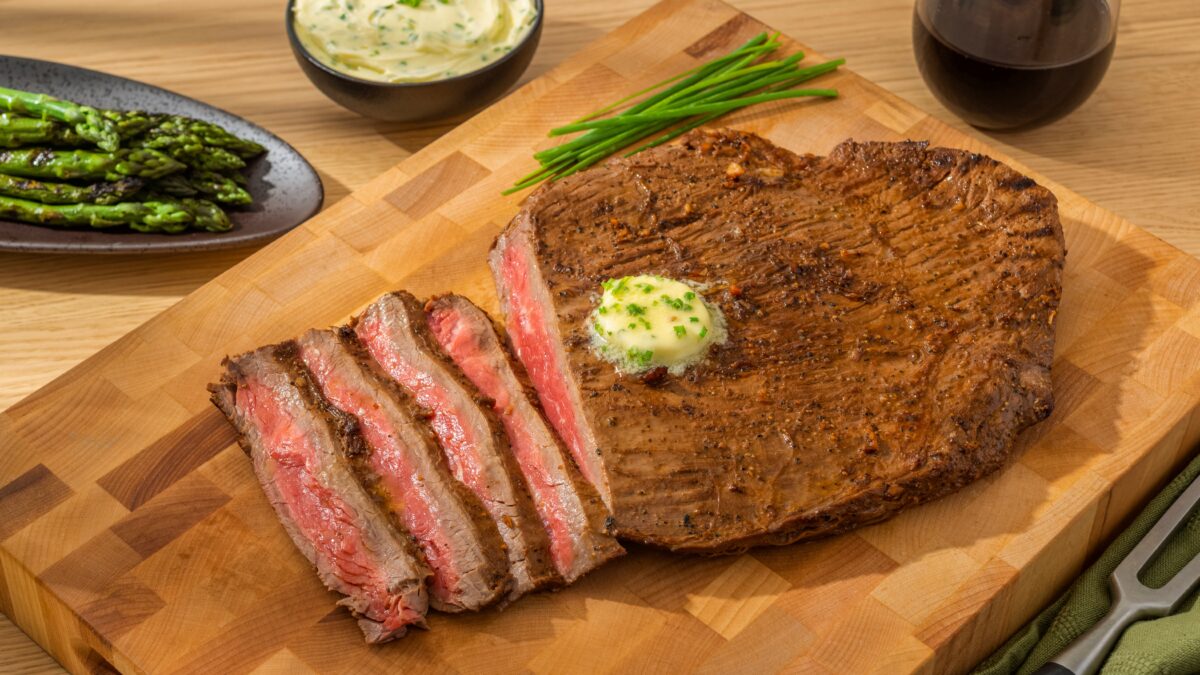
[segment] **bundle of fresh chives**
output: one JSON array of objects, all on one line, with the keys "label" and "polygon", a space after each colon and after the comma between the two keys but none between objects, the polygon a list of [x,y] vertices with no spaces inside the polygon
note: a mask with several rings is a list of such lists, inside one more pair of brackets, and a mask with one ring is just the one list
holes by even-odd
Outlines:
[{"label": "bundle of fresh chives", "polygon": [[[779,49],[779,35],[762,33],[732,52],[644,89],[598,110],[574,122],[551,130],[550,137],[585,131],[576,139],[533,154],[541,167],[521,178],[502,194],[511,194],[547,180],[555,180],[579,171],[600,161],[617,151],[661,132],[666,132],[627,152],[628,156],[671,140],[728,112],[759,103],[797,97],[837,97],[837,91],[832,89],[794,89],[797,85],[838,68],[845,60],[840,59],[802,68],[798,65],[804,55],[799,53],[777,60],[760,60]],[[627,105],[617,114],[605,116]],[[637,103],[630,102],[650,95]]]}]

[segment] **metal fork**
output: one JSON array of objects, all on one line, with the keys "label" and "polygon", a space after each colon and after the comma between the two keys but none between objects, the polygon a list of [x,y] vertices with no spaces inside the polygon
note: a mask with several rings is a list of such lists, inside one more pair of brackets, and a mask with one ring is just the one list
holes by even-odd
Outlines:
[{"label": "metal fork", "polygon": [[1160,617],[1170,614],[1190,591],[1200,583],[1200,556],[1195,557],[1167,583],[1159,589],[1148,588],[1139,581],[1138,575],[1155,554],[1176,530],[1183,525],[1188,515],[1200,502],[1200,478],[1196,478],[1177,499],[1125,559],[1119,564],[1110,577],[1112,604],[1108,612],[1097,624],[1077,638],[1058,656],[1036,671],[1035,675],[1091,675],[1097,671],[1126,627],[1137,620]]}]

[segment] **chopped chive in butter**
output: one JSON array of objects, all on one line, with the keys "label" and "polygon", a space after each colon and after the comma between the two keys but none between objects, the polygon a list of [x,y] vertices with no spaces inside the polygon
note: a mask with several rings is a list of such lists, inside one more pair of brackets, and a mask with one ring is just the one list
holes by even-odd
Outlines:
[{"label": "chopped chive in butter", "polygon": [[[605,280],[600,284],[601,296],[589,318],[592,346],[601,357],[613,363],[619,371],[635,373],[663,366],[673,373],[682,373],[685,368],[701,360],[711,344],[725,341],[724,321],[717,309],[709,305],[692,286],[684,282],[656,275],[638,275]],[[694,325],[696,330],[688,331],[687,325]]]}]

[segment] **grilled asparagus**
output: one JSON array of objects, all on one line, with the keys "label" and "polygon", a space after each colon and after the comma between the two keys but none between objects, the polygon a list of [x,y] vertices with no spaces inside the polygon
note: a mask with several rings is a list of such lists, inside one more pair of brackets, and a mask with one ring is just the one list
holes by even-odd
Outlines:
[{"label": "grilled asparagus", "polygon": [[125,202],[109,205],[85,204],[51,205],[0,195],[0,217],[25,222],[63,227],[81,227],[107,228],[125,225],[140,231],[181,232],[196,219],[192,212],[175,204],[160,202]]},{"label": "grilled asparagus", "polygon": [[129,199],[144,186],[145,181],[135,177],[126,177],[114,182],[98,182],[83,187],[66,183],[47,182],[4,174],[0,174],[0,194],[45,204],[79,204],[86,203],[104,205],[110,205]]},{"label": "grilled asparagus", "polygon": [[185,166],[171,157],[152,149],[119,150],[113,153],[100,153],[83,150],[60,150],[45,148],[21,148],[0,151],[0,173],[32,178],[70,180],[113,181],[130,176],[154,179],[184,170]]},{"label": "grilled asparagus", "polygon": [[48,120],[53,120],[69,124],[78,135],[94,143],[103,150],[110,152],[116,151],[120,144],[120,137],[114,123],[106,118],[96,108],[58,99],[44,94],[27,92],[0,87],[0,110]]}]

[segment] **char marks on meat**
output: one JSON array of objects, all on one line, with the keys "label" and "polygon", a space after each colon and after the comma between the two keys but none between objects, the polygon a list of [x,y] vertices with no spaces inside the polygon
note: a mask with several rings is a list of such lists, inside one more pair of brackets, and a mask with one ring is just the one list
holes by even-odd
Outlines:
[{"label": "char marks on meat", "polygon": [[[799,156],[751,134],[724,130],[692,132],[677,144],[616,160],[539,188],[497,240],[490,259],[515,353],[525,365],[548,418],[612,510],[620,536],[679,550],[720,552],[829,534],[888,517],[900,509],[953,491],[1004,464],[1018,432],[1047,416],[1052,404],[1049,376],[1065,249],[1054,196],[1011,168],[980,155],[918,143],[842,143],[827,157]],[[586,323],[604,279],[645,273],[694,281],[727,319],[730,339],[685,374],[646,381],[620,375],[590,349]]]},{"label": "char marks on meat", "polygon": [[355,479],[346,457],[361,451],[354,421],[325,404],[303,365],[299,363],[294,342],[262,348],[227,361],[221,383],[210,386],[212,400],[239,432],[239,441],[250,456],[259,481],[291,539],[312,564],[327,587],[346,596],[339,602],[355,614],[368,642],[380,642],[404,635],[408,626],[423,626],[428,603],[424,580],[431,574],[410,540],[391,527],[384,513]]},{"label": "char marks on meat", "polygon": [[349,458],[361,481],[403,529],[417,540],[433,573],[429,586],[431,605],[442,611],[478,610],[502,598],[509,589],[508,563],[500,533],[478,499],[452,476],[420,409],[370,360],[347,328],[337,333],[327,330],[311,330],[298,339],[299,355],[327,401],[356,421],[363,440],[363,452]]},{"label": "char marks on meat", "polygon": [[549,541],[519,468],[515,463],[502,425],[486,401],[439,346],[426,323],[422,302],[404,291],[384,295],[355,318],[352,325],[359,342],[389,376],[399,383],[429,414],[429,423],[443,448],[451,473],[477,497],[491,516],[506,545],[513,585],[510,600],[536,589],[562,584],[550,555]]},{"label": "char marks on meat", "polygon": [[483,311],[462,296],[448,295],[431,301],[426,307],[430,326],[439,343],[482,394],[490,399],[506,430],[511,448],[532,492],[543,523],[550,535],[552,557],[559,572],[568,583],[610,559],[622,554],[623,550],[609,531],[608,513],[594,488],[581,477],[561,441],[549,427],[533,399],[533,393],[522,372],[498,337],[492,321]]}]

